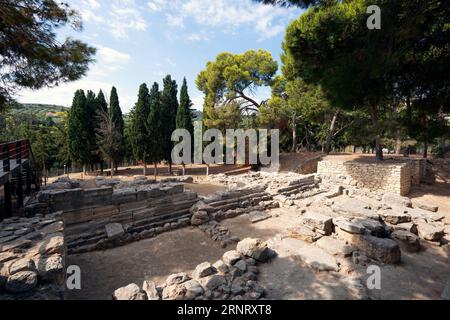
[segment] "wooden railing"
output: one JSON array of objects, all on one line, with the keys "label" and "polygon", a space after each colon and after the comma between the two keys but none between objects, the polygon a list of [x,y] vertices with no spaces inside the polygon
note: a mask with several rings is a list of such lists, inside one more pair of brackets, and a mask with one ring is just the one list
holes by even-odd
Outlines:
[{"label": "wooden railing", "polygon": [[0,144],[0,188],[3,187],[3,200],[0,209],[0,220],[12,216],[13,206],[13,196],[15,200],[15,206],[18,210],[23,207],[24,199],[24,192],[29,196],[32,191],[32,183],[37,191],[40,186],[40,181],[38,173],[34,166],[34,159],[29,141],[25,139]]}]

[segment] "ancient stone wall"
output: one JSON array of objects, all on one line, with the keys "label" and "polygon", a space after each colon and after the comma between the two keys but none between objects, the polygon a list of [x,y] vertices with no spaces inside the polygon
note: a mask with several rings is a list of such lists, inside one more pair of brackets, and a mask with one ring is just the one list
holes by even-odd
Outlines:
[{"label": "ancient stone wall", "polygon": [[66,270],[65,271],[66,249],[64,238],[64,224],[62,220],[61,212],[45,216],[39,215],[32,218],[23,218],[15,217],[6,219],[0,222],[0,300],[19,299],[59,300],[65,298]]},{"label": "ancient stone wall", "polygon": [[109,186],[91,189],[80,189],[46,190],[39,193],[36,201],[31,206],[45,212],[63,211],[63,218],[66,225],[65,234],[69,253],[81,252],[110,247],[135,240],[150,237],[165,231],[189,225],[191,214],[189,209],[197,200],[197,194],[190,191],[184,191],[184,184],[174,183],[165,183],[163,184],[155,184],[141,185],[120,189],[114,189]]},{"label": "ancient stone wall", "polygon": [[318,163],[318,168],[317,172],[320,176],[329,177],[334,177],[339,178],[341,183],[349,185],[368,189],[372,191],[377,191],[392,192],[401,195],[405,195],[409,192],[411,185],[420,182],[420,178],[421,166],[419,161],[397,162],[389,162],[383,163],[351,161],[323,160]]}]

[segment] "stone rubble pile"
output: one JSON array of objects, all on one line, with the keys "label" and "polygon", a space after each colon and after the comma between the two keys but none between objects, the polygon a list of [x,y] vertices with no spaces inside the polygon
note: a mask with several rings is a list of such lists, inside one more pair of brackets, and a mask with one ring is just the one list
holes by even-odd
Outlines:
[{"label": "stone rubble pile", "polygon": [[0,224],[0,300],[34,299],[45,300],[59,300],[65,298],[65,285],[66,273],[65,268],[66,248],[64,240],[64,225],[60,212],[45,216],[38,215],[32,218],[23,218],[15,217],[4,219]]},{"label": "stone rubble pile", "polygon": [[175,274],[169,275],[165,283],[158,286],[154,282],[148,281],[144,281],[142,288],[133,283],[115,290],[111,297],[115,300],[244,300],[254,300],[263,299],[265,294],[265,290],[257,281],[259,272],[258,265],[267,261],[274,257],[276,253],[267,246],[268,245],[259,239],[246,238],[238,243],[236,249],[225,252],[222,258],[214,263],[204,262],[196,266],[191,275],[183,272]]},{"label": "stone rubble pile", "polygon": [[[339,196],[332,201],[318,202],[311,201],[305,208],[298,223],[286,229],[288,237],[301,240],[319,247],[333,254],[340,252],[344,257],[353,255],[354,261],[364,261],[366,257],[383,263],[394,264],[399,263],[401,259],[401,250],[418,253],[421,249],[421,240],[430,243],[445,244],[446,225],[440,221],[445,217],[437,211],[436,207],[430,204],[422,204],[421,208],[417,207],[413,208],[409,198],[387,193],[377,200],[360,197],[356,198],[345,196]],[[308,264],[308,259],[313,256],[310,251],[315,249],[303,249],[307,252],[300,252],[299,254]]]}]

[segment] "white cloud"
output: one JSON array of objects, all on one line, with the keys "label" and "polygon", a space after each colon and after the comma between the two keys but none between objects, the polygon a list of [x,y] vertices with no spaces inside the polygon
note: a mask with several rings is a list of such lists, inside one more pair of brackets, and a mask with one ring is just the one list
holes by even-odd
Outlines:
[{"label": "white cloud", "polygon": [[169,58],[166,59],[166,60],[168,64],[169,64],[173,67],[176,67],[176,63],[174,62]]},{"label": "white cloud", "polygon": [[188,35],[187,39],[190,41],[209,41],[209,38],[206,36],[201,34],[195,33],[191,33],[193,34]]},{"label": "white cloud", "polygon": [[112,48],[97,45],[97,49],[98,49],[97,53],[102,62],[109,64],[115,64],[113,63],[121,64],[128,63],[131,59],[130,55],[126,54],[127,53],[120,52]]},{"label": "white cloud", "polygon": [[152,11],[160,11],[164,8],[166,4],[165,0],[153,0],[148,2],[147,5],[151,12]]},{"label": "white cloud", "polygon": [[166,18],[167,24],[171,27],[184,27],[184,18],[180,15],[178,15],[166,14]]}]

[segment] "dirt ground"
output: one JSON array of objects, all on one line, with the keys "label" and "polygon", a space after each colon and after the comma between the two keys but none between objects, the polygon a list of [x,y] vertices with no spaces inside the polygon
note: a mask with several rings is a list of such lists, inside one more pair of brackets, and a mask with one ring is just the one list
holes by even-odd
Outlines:
[{"label": "dirt ground", "polygon": [[[109,299],[115,289],[133,282],[141,285],[143,280],[151,280],[162,284],[168,275],[178,272],[191,272],[197,264],[205,261],[214,262],[221,257],[224,252],[235,248],[222,249],[205,234],[196,228],[188,227],[159,235],[155,237],[112,249],[68,256],[68,264],[78,264],[82,271],[82,290],[69,292],[69,299]],[[238,236],[242,239],[246,237],[255,237],[270,241],[279,256],[269,263],[260,265],[259,281],[267,290],[267,299],[354,299],[359,297],[351,279],[360,279],[364,285],[367,278],[366,267],[358,266],[339,272],[316,272],[301,263],[282,243],[286,228],[299,218],[300,212],[290,209],[271,209],[272,218],[252,224],[246,215],[222,221],[221,224],[229,229],[232,234]],[[367,294],[372,299],[438,299],[450,276],[450,245],[439,247],[422,242],[425,248],[419,253],[409,253],[402,251],[402,262],[398,265],[381,265],[382,285],[381,290],[368,290]],[[421,185],[414,190],[413,201],[426,199],[441,206],[439,211],[445,213],[446,221],[450,221],[449,195],[450,184],[429,186]],[[215,190],[210,186],[200,185],[188,186],[206,194]],[[340,261],[344,267],[349,262],[348,258]]]}]

